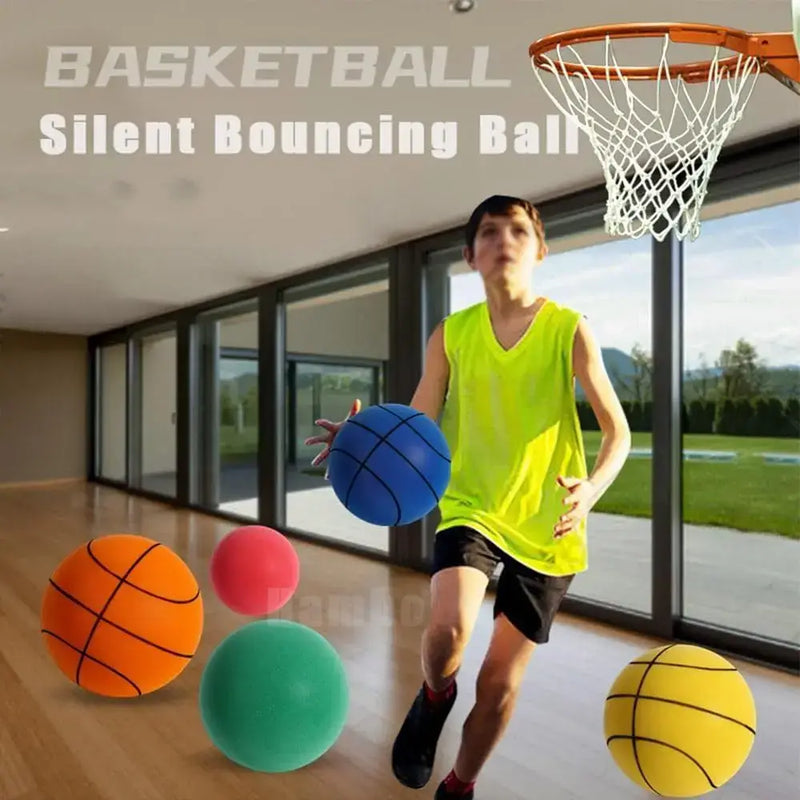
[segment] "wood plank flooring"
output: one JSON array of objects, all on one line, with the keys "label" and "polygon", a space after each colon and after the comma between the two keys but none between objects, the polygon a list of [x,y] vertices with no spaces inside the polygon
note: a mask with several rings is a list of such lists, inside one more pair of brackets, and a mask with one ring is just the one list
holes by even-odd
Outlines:
[{"label": "wood plank flooring", "polygon": [[[208,740],[198,713],[197,694],[203,667],[212,650],[227,634],[248,621],[225,608],[215,597],[207,576],[208,560],[217,541],[235,526],[230,522],[136,498],[109,488],[80,483],[0,490],[0,800],[397,800],[430,798],[455,757],[461,727],[474,698],[474,681],[491,629],[491,597],[487,598],[461,672],[460,695],[441,739],[434,779],[420,792],[398,785],[388,763],[393,738],[420,684],[419,643],[428,612],[428,579],[423,575],[296,540],[302,580],[292,601],[278,615],[314,627],[331,641],[345,662],[351,685],[351,704],[346,729],[332,749],[314,764],[290,774],[270,775],[244,770],[226,759]],[[49,575],[62,558],[89,538],[119,532],[140,533],[172,547],[196,574],[205,598],[205,632],[197,655],[177,680],[159,692],[129,701],[102,699],[73,686],[52,664],[39,635],[39,608]],[[556,621],[551,642],[535,653],[515,716],[478,782],[475,800],[642,800],[651,796],[631,783],[614,765],[605,746],[602,728],[603,700],[614,677],[630,659],[663,642],[563,615]],[[718,800],[796,800],[800,795],[800,679],[751,664],[737,662],[753,691],[759,712],[758,733],[751,756],[737,777],[710,796]]]}]

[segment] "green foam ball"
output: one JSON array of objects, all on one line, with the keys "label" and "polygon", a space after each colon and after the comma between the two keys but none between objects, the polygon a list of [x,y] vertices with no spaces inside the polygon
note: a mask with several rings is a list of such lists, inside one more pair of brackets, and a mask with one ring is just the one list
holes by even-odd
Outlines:
[{"label": "green foam ball", "polygon": [[252,770],[274,773],[291,771],[312,763],[327,751],[341,734],[348,713],[349,691],[346,672],[338,653],[322,635],[303,625],[287,620],[269,619],[251,622],[232,633],[218,645],[207,662],[200,682],[199,699],[202,721],[208,735],[217,748],[231,760]]}]

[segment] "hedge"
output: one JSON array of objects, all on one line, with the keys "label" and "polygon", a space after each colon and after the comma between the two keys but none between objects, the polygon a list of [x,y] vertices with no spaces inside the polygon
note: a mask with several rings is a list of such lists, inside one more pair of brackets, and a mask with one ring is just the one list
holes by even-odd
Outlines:
[{"label": "hedge", "polygon": [[[684,433],[791,438],[800,438],[800,401],[795,397],[785,401],[776,397],[763,397],[752,400],[742,399],[718,401],[694,400],[682,406],[682,423]],[[632,432],[652,432],[652,402],[621,401]],[[599,430],[599,426],[588,401],[578,401],[577,408],[583,430]]]}]

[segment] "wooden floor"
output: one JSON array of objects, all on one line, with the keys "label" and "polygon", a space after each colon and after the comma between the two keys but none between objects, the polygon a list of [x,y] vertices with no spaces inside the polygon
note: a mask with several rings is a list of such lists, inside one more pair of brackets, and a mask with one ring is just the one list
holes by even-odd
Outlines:
[{"label": "wooden floor", "polygon": [[[297,541],[302,577],[294,600],[280,613],[323,632],[341,654],[351,681],[351,708],[346,728],[334,747],[314,764],[290,774],[270,775],[247,771],[226,760],[210,743],[201,724],[196,698],[203,667],[211,651],[228,633],[248,621],[220,605],[207,578],[208,561],[216,542],[235,526],[229,522],[135,498],[105,487],[74,484],[45,488],[0,490],[0,800],[398,800],[430,797],[455,756],[461,726],[474,697],[473,681],[491,630],[491,599],[487,600],[463,666],[460,695],[441,740],[434,779],[423,791],[407,790],[394,780],[388,761],[393,738],[420,683],[418,648],[427,613],[427,576]],[[52,664],[39,635],[39,604],[50,573],[63,557],[89,538],[117,532],[137,532],[172,547],[194,571],[205,597],[205,630],[198,654],[175,682],[159,692],[126,702],[99,698],[72,685]],[[630,659],[661,642],[562,615],[556,623],[551,642],[535,653],[515,718],[478,782],[476,800],[632,800],[649,797],[620,773],[606,751],[602,729],[603,699],[616,674]],[[796,800],[800,795],[798,773],[800,738],[800,680],[791,676],[741,662],[759,708],[758,733],[750,759],[734,779],[711,796],[719,800]]]}]

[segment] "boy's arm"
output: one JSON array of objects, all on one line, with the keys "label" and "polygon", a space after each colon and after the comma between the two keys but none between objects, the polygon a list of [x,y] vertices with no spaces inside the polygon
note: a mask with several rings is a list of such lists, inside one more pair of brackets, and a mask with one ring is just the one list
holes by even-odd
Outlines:
[{"label": "boy's arm", "polygon": [[605,369],[600,350],[586,322],[582,317],[577,330],[573,346],[573,370],[585,393],[598,420],[602,433],[602,443],[592,471],[587,480],[569,476],[558,476],[558,484],[568,491],[562,503],[568,508],[554,524],[554,538],[558,539],[570,533],[587,514],[612,483],[624,465],[630,450],[631,437],[628,423],[618,398]]},{"label": "boy's arm", "polygon": [[602,434],[601,446],[589,480],[595,488],[595,501],[607,490],[622,469],[630,451],[631,435],[626,416],[605,368],[600,349],[586,321],[583,317],[577,329],[573,349],[573,363],[574,373],[585,393],[599,424]]},{"label": "boy's arm", "polygon": [[422,375],[409,405],[419,411],[425,414],[437,423],[443,406],[449,378],[449,365],[444,347],[443,328],[443,322],[440,322],[433,331],[427,343]]}]

